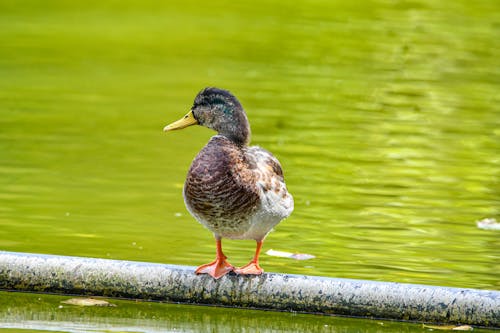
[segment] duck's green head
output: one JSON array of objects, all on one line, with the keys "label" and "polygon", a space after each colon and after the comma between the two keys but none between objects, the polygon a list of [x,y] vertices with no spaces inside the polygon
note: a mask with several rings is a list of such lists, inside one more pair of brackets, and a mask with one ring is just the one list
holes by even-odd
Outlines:
[{"label": "duck's green head", "polygon": [[202,90],[196,97],[193,105],[190,111],[181,119],[165,127],[163,131],[169,131],[183,128],[197,124],[210,128],[227,137],[237,144],[242,145],[248,144],[250,137],[250,129],[247,117],[241,105],[235,96],[226,90],[210,87]]}]

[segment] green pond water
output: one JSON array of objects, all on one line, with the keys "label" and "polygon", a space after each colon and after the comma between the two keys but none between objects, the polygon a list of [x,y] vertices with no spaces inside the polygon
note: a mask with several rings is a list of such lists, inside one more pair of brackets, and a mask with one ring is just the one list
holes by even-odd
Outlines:
[{"label": "green pond water", "polygon": [[[478,229],[476,220],[500,217],[500,2],[495,0],[457,1],[255,1],[237,4],[229,1],[2,1],[0,8],[0,250],[111,258],[198,266],[213,259],[216,250],[212,236],[185,211],[181,189],[191,160],[214,133],[200,126],[165,134],[162,127],[186,114],[197,92],[208,85],[230,89],[241,101],[252,125],[252,142],[271,151],[281,160],[289,190],[295,197],[295,212],[268,236],[263,249],[312,254],[316,259],[299,261],[262,254],[261,264],[266,271],[500,290],[500,232]],[[145,304],[138,313],[168,309],[185,321],[216,322],[230,310]],[[223,245],[231,263],[237,266],[248,263],[255,246],[253,241],[224,241]],[[310,318],[285,314],[234,312],[244,325],[256,325],[256,318],[286,326],[291,318]],[[350,320],[315,318],[305,319],[306,323],[338,321],[342,326]],[[377,324],[348,324],[355,332]]]},{"label": "green pond water", "polygon": [[[318,316],[250,310],[245,311],[225,308],[194,306],[113,300],[109,300],[115,307],[82,307],[64,304],[70,297],[16,293],[12,294],[0,292],[0,326],[4,332],[32,332],[49,331],[78,333],[95,332],[107,333],[112,332],[226,332],[230,333],[237,332],[353,332],[366,333],[370,332],[391,333],[428,333],[434,331],[419,324],[415,324],[376,320],[356,319],[326,316]],[[496,331],[484,329],[474,329],[474,332],[487,333]]]}]

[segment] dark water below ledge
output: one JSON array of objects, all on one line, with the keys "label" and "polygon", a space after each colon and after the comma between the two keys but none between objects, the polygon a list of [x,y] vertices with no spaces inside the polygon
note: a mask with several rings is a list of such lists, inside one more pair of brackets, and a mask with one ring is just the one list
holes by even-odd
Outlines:
[{"label": "dark water below ledge", "polygon": [[[60,302],[71,298],[62,296],[0,292],[0,330],[7,332],[41,332],[45,331],[77,333],[96,332],[100,333],[121,332],[142,332],[146,333],[167,332],[305,332],[356,332],[360,333],[371,332],[389,333],[404,332],[432,332],[420,324],[403,323],[379,320],[372,320],[326,316],[224,308],[115,300],[107,300],[116,307],[82,307],[64,304]],[[490,330],[477,329],[473,330],[482,333],[494,332]]]}]

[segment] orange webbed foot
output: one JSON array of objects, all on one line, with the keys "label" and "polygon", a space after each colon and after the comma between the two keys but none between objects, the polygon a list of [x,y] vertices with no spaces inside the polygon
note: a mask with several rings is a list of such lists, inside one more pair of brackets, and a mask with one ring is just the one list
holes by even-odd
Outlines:
[{"label": "orange webbed foot", "polygon": [[261,275],[264,271],[258,264],[258,263],[252,261],[248,264],[242,267],[238,268],[234,270],[235,273],[241,275]]},{"label": "orange webbed foot", "polygon": [[230,272],[234,270],[234,267],[225,260],[225,258],[217,258],[216,260],[210,263],[203,265],[199,266],[195,271],[196,274],[208,274],[213,277],[213,278],[218,279]]}]

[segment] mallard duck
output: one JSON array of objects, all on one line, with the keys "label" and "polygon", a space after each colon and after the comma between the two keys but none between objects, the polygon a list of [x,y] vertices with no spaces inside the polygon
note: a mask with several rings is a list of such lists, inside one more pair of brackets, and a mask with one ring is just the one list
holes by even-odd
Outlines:
[{"label": "mallard duck", "polygon": [[[274,226],[292,213],[294,204],[292,195],[288,193],[279,161],[269,152],[257,146],[248,146],[250,139],[250,127],[245,111],[236,97],[227,90],[209,87],[198,93],[191,109],[183,118],[166,126],[163,131],[177,130],[196,124],[210,128],[218,132],[197,155],[190,166],[184,186],[183,193],[185,204],[192,216],[213,233],[216,241],[216,258],[213,262],[197,267],[195,274],[208,274],[217,279],[232,271],[241,275],[258,275],[263,273],[263,269],[259,266],[259,256],[264,239]],[[229,264],[222,250],[222,238],[237,239],[252,239],[256,241],[256,250],[253,259],[245,266],[236,268]]]}]

